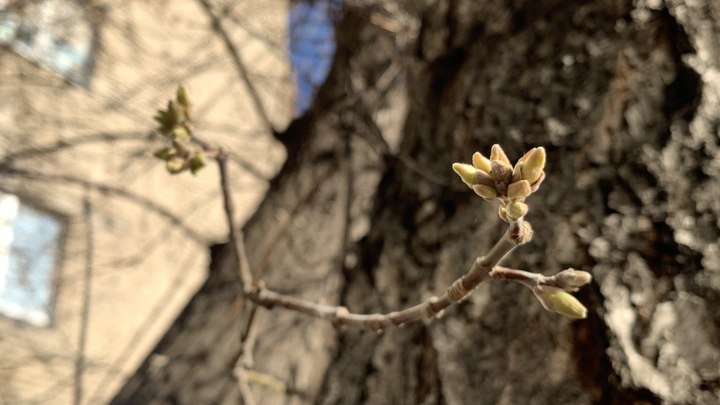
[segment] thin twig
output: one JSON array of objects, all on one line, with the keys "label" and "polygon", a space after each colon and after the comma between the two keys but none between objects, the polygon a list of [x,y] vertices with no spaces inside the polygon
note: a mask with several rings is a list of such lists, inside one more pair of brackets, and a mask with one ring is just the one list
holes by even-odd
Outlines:
[{"label": "thin twig", "polygon": [[234,216],[234,203],[232,197],[230,183],[227,166],[227,156],[223,151],[219,151],[216,158],[218,165],[226,220],[229,228],[228,233],[235,262],[238,267],[242,284],[241,288],[243,293],[250,290],[253,287],[254,283],[247,256],[245,249],[243,232],[237,228]]},{"label": "thin twig", "polygon": [[[240,295],[245,296],[252,291],[255,283],[250,267],[245,248],[243,231],[237,228],[234,215],[234,203],[231,192],[226,153],[221,148],[216,155],[220,179],[224,208],[233,258],[238,269],[241,282],[240,289]],[[246,368],[252,361],[252,357],[248,343],[252,334],[253,321],[258,306],[252,303],[249,309],[248,318],[241,332],[239,353],[232,361],[243,402],[250,405],[254,405],[255,401],[245,373]]]},{"label": "thin twig", "polygon": [[252,81],[248,69],[243,61],[239,51],[231,39],[229,34],[223,26],[221,18],[213,11],[213,7],[208,0],[198,0],[203,9],[211,21],[213,29],[222,40],[228,53],[230,56],[241,79],[245,84],[259,116],[263,124],[270,133],[274,135],[278,133],[274,127],[266,111],[259,94]]},{"label": "thin twig", "polygon": [[260,286],[254,291],[246,292],[246,296],[254,302],[268,308],[279,306],[315,317],[330,320],[336,325],[349,325],[369,329],[378,332],[390,327],[401,326],[407,322],[427,320],[439,317],[446,308],[467,298],[478,285],[489,278],[489,274],[502,259],[516,247],[526,242],[531,238],[532,230],[527,222],[516,222],[510,224],[507,230],[500,240],[493,246],[486,256],[478,257],[468,272],[449,286],[441,297],[431,297],[419,304],[400,311],[391,312],[386,314],[357,314],[351,313],[344,307],[319,304],[281,294]]}]

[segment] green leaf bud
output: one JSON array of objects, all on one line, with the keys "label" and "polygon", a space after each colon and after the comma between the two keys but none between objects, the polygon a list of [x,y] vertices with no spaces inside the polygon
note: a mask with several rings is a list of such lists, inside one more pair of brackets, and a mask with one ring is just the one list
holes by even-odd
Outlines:
[{"label": "green leaf bud", "polygon": [[528,208],[527,204],[520,202],[512,202],[505,207],[505,211],[507,216],[510,220],[517,221],[528,213]]},{"label": "green leaf bud", "polygon": [[494,144],[491,149],[490,161],[491,160],[498,160],[508,164],[506,165],[512,168],[512,165],[510,161],[502,148],[499,144]]},{"label": "green leaf bud", "polygon": [[523,179],[528,181],[531,185],[539,179],[544,169],[546,161],[546,155],[544,147],[538,147],[530,153],[528,157],[523,161],[523,165],[521,169],[522,177]]},{"label": "green leaf bud", "polygon": [[564,315],[576,319],[583,319],[587,317],[587,308],[575,298],[575,297],[563,290],[558,288],[545,286],[537,286],[533,288],[533,292],[537,298],[546,310]]},{"label": "green leaf bud", "polygon": [[480,184],[472,186],[473,191],[478,195],[486,200],[492,200],[497,198],[498,194],[495,188],[486,185]]},{"label": "green leaf bud", "polygon": [[513,183],[508,186],[507,194],[508,198],[512,201],[517,201],[522,200],[528,197],[532,192],[531,187],[529,182],[525,180],[520,180]]},{"label": "green leaf bud", "polygon": [[583,271],[578,271],[572,268],[568,268],[560,272],[555,275],[556,286],[566,291],[576,291],[580,288],[588,284],[592,281],[592,276],[590,273]]},{"label": "green leaf bud", "polygon": [[470,187],[477,184],[477,180],[476,175],[477,169],[471,165],[467,164],[459,163],[453,163],[452,167],[454,171],[458,174],[464,183]]},{"label": "green leaf bud", "polygon": [[474,167],[484,172],[489,174],[491,170],[491,161],[479,152],[475,152],[472,157],[472,162]]}]

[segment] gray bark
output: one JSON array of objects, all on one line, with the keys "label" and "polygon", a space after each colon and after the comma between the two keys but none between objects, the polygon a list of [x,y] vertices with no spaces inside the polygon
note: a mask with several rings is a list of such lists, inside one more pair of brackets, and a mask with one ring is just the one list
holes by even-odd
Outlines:
[{"label": "gray bark", "polygon": [[[253,269],[273,288],[309,299],[345,305],[355,312],[388,311],[408,306],[442,290],[492,244],[505,230],[493,207],[462,188],[449,166],[499,142],[513,159],[534,145],[548,148],[547,180],[530,201],[529,219],[537,236],[507,259],[508,265],[547,274],[571,266],[592,272],[596,281],[577,295],[590,309],[589,319],[575,322],[544,311],[527,290],[515,284],[484,283],[472,298],[436,321],[388,331],[381,336],[365,331],[334,329],[330,324],[278,309],[258,309],[254,321],[253,369],[285,382],[286,393],[251,380],[252,391],[259,403],[388,404],[442,403],[455,404],[718,403],[720,394],[720,312],[715,310],[720,302],[720,153],[717,146],[720,118],[720,3],[713,1],[534,0],[506,2],[436,1],[417,9],[349,6],[339,27],[337,59],[313,109],[282,134],[290,155],[258,212],[246,226],[246,241]],[[237,296],[237,276],[224,249],[217,249],[209,279],[140,369],[117,396],[114,403],[237,403],[242,400],[231,371],[239,355],[239,339],[250,305]],[[374,119],[390,113],[403,120],[397,155],[386,154],[377,135],[391,135],[392,127]],[[401,66],[401,79],[381,98],[372,87],[394,63]],[[406,27],[395,33],[371,23],[370,13],[382,14]]]}]

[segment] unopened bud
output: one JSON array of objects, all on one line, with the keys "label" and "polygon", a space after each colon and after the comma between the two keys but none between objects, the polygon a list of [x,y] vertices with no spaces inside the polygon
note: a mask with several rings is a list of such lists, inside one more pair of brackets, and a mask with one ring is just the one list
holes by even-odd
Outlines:
[{"label": "unopened bud", "polygon": [[477,169],[471,165],[460,163],[453,163],[452,167],[455,172],[459,175],[464,183],[470,187],[471,187],[477,183],[476,176]]},{"label": "unopened bud", "polygon": [[535,182],[531,184],[531,188],[532,192],[536,192],[537,191],[544,180],[545,178],[545,174],[543,171],[540,175],[540,176]]},{"label": "unopened bud", "polygon": [[189,162],[189,166],[192,174],[195,174],[206,165],[206,158],[202,150],[198,150],[193,157]]},{"label": "unopened bud", "polygon": [[559,288],[544,286],[537,286],[533,288],[533,292],[542,305],[546,310],[564,315],[572,318],[583,319],[587,317],[587,309],[572,295]]},{"label": "unopened bud", "polygon": [[179,104],[184,107],[187,108],[191,105],[190,104],[185,87],[182,84],[178,86],[176,93],[176,99]]},{"label": "unopened bud", "polygon": [[490,175],[485,172],[481,170],[476,170],[475,177],[475,184],[483,184],[494,188],[494,184],[495,184],[493,179]]},{"label": "unopened bud", "polygon": [[472,157],[472,162],[474,167],[486,173],[490,173],[491,169],[491,163],[490,159],[486,158],[483,154],[479,152],[475,152]]},{"label": "unopened bud", "polygon": [[508,166],[512,167],[512,165],[510,161],[502,148],[499,144],[494,144],[491,149],[490,161],[491,160],[498,160],[502,161],[508,165]]},{"label": "unopened bud", "polygon": [[512,179],[512,169],[510,165],[500,160],[491,160],[491,175],[493,179],[497,189],[500,194],[505,194],[508,186]]},{"label": "unopened bud", "polygon": [[510,220],[517,221],[528,213],[528,208],[527,204],[520,202],[512,202],[505,207],[505,212],[507,216]]},{"label": "unopened bud", "polygon": [[174,157],[167,160],[166,167],[168,171],[172,174],[176,174],[182,172],[186,167],[187,169],[187,164],[186,160],[178,157]]},{"label": "unopened bud", "polygon": [[178,105],[174,100],[169,100],[167,107],[167,111],[169,118],[169,122],[172,126],[177,125],[180,121],[182,117],[182,107]]},{"label": "unopened bud", "polygon": [[172,139],[174,140],[181,141],[185,141],[189,140],[190,136],[190,135],[187,130],[183,127],[181,126],[177,126],[179,127],[175,127],[172,131]]},{"label": "unopened bud", "polygon": [[514,201],[526,199],[532,192],[531,187],[529,182],[525,180],[520,180],[513,183],[508,186],[507,195],[509,199]]},{"label": "unopened bud", "polygon": [[521,163],[525,161],[537,148],[536,146],[528,151],[519,159],[518,158],[518,163]]},{"label": "unopened bud", "polygon": [[576,291],[580,288],[588,284],[592,281],[592,276],[590,273],[583,271],[577,271],[571,267],[556,274],[555,277],[557,287],[567,291]]},{"label": "unopened bud", "polygon": [[505,207],[501,205],[500,205],[498,210],[498,214],[501,219],[505,222],[509,222],[508,218],[505,211]]},{"label": "unopened bud", "polygon": [[531,184],[535,183],[540,177],[544,169],[546,161],[546,155],[544,147],[538,147],[530,153],[528,157],[523,161],[523,165],[521,169],[523,179],[528,181]]},{"label": "unopened bud", "polygon": [[496,198],[498,194],[495,188],[481,184],[476,185],[472,186],[473,191],[478,195],[483,198],[487,200],[492,200]]},{"label": "unopened bud", "polygon": [[522,180],[522,176],[521,169],[522,171],[523,162],[517,162],[513,169],[512,180],[512,182],[516,182],[520,180]]},{"label": "unopened bud", "polygon": [[171,157],[176,153],[175,149],[171,147],[165,147],[155,152],[154,155],[157,158],[161,160],[167,160]]}]

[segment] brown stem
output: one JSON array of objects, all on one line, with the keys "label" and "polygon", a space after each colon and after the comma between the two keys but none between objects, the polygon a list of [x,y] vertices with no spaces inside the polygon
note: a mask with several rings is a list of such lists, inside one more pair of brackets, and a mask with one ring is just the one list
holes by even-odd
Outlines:
[{"label": "brown stem", "polygon": [[228,233],[235,262],[238,266],[242,284],[241,288],[243,292],[250,291],[254,284],[253,277],[250,268],[245,248],[243,231],[238,230],[234,217],[234,203],[232,198],[227,166],[227,156],[223,151],[219,151],[216,157],[218,165],[222,191],[224,208],[226,219],[229,229]]},{"label": "brown stem", "polygon": [[441,297],[431,297],[418,305],[399,311],[382,314],[357,314],[351,313],[344,307],[319,304],[281,294],[260,286],[256,290],[246,293],[247,297],[254,302],[268,308],[278,306],[316,317],[329,320],[338,325],[347,325],[365,328],[376,331],[380,331],[393,326],[400,326],[408,322],[432,319],[440,316],[445,308],[462,301],[481,283],[486,280],[494,267],[511,251],[517,246],[528,241],[529,224],[521,222],[511,223],[503,236],[493,247],[487,255],[476,259],[469,271],[450,286]]}]

